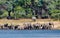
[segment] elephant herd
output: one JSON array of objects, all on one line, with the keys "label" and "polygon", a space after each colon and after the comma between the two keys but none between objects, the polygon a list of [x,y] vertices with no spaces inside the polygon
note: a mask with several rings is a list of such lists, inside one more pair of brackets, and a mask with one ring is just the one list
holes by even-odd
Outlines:
[{"label": "elephant herd", "polygon": [[0,25],[0,30],[50,30],[54,28],[54,24],[52,23],[46,23],[42,24],[38,23],[34,24],[29,23],[25,23],[21,26],[24,26],[22,27],[19,25],[11,25],[13,24],[9,25],[8,24]]}]

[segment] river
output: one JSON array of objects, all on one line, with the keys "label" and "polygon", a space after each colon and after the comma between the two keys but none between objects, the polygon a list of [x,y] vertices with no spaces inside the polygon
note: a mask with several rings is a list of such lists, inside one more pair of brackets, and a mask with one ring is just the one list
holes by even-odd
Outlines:
[{"label": "river", "polygon": [[0,38],[60,38],[60,30],[0,30]]}]

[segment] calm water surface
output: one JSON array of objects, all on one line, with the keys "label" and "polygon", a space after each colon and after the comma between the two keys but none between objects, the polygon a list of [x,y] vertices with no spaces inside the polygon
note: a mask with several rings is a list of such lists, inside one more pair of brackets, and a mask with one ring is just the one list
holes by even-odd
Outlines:
[{"label": "calm water surface", "polygon": [[0,30],[0,38],[60,38],[60,30]]}]

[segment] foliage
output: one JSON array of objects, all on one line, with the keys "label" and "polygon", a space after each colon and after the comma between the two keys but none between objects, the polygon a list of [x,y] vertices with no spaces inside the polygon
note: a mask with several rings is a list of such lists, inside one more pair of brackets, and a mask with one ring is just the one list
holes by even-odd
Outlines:
[{"label": "foliage", "polygon": [[[0,11],[0,17],[4,16],[5,17],[9,16],[9,13],[11,17],[14,17],[14,18],[30,18],[35,15],[33,13],[37,13],[35,14],[36,16],[40,16],[41,17],[41,16],[46,16],[46,15],[48,16],[49,15],[49,17],[54,18],[54,19],[57,19],[57,18],[60,19],[60,0],[0,0],[0,5],[2,5],[4,7],[3,9],[4,9],[3,11]],[[44,9],[45,11],[42,15],[38,13],[42,13],[42,9]],[[3,12],[4,10],[8,12]],[[34,12],[35,11],[35,12]],[[48,14],[48,15],[47,15]]]}]

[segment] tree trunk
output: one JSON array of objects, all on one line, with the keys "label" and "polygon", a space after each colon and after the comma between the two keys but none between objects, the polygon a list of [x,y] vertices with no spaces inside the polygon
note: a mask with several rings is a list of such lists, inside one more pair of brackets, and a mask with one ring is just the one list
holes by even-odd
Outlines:
[{"label": "tree trunk", "polygon": [[26,14],[27,16],[28,14],[28,10],[25,10]]},{"label": "tree trunk", "polygon": [[12,11],[8,11],[8,16],[10,17],[11,16],[10,13]]},{"label": "tree trunk", "polygon": [[8,15],[7,19],[11,19],[11,16],[10,12],[12,11],[8,11]]}]

